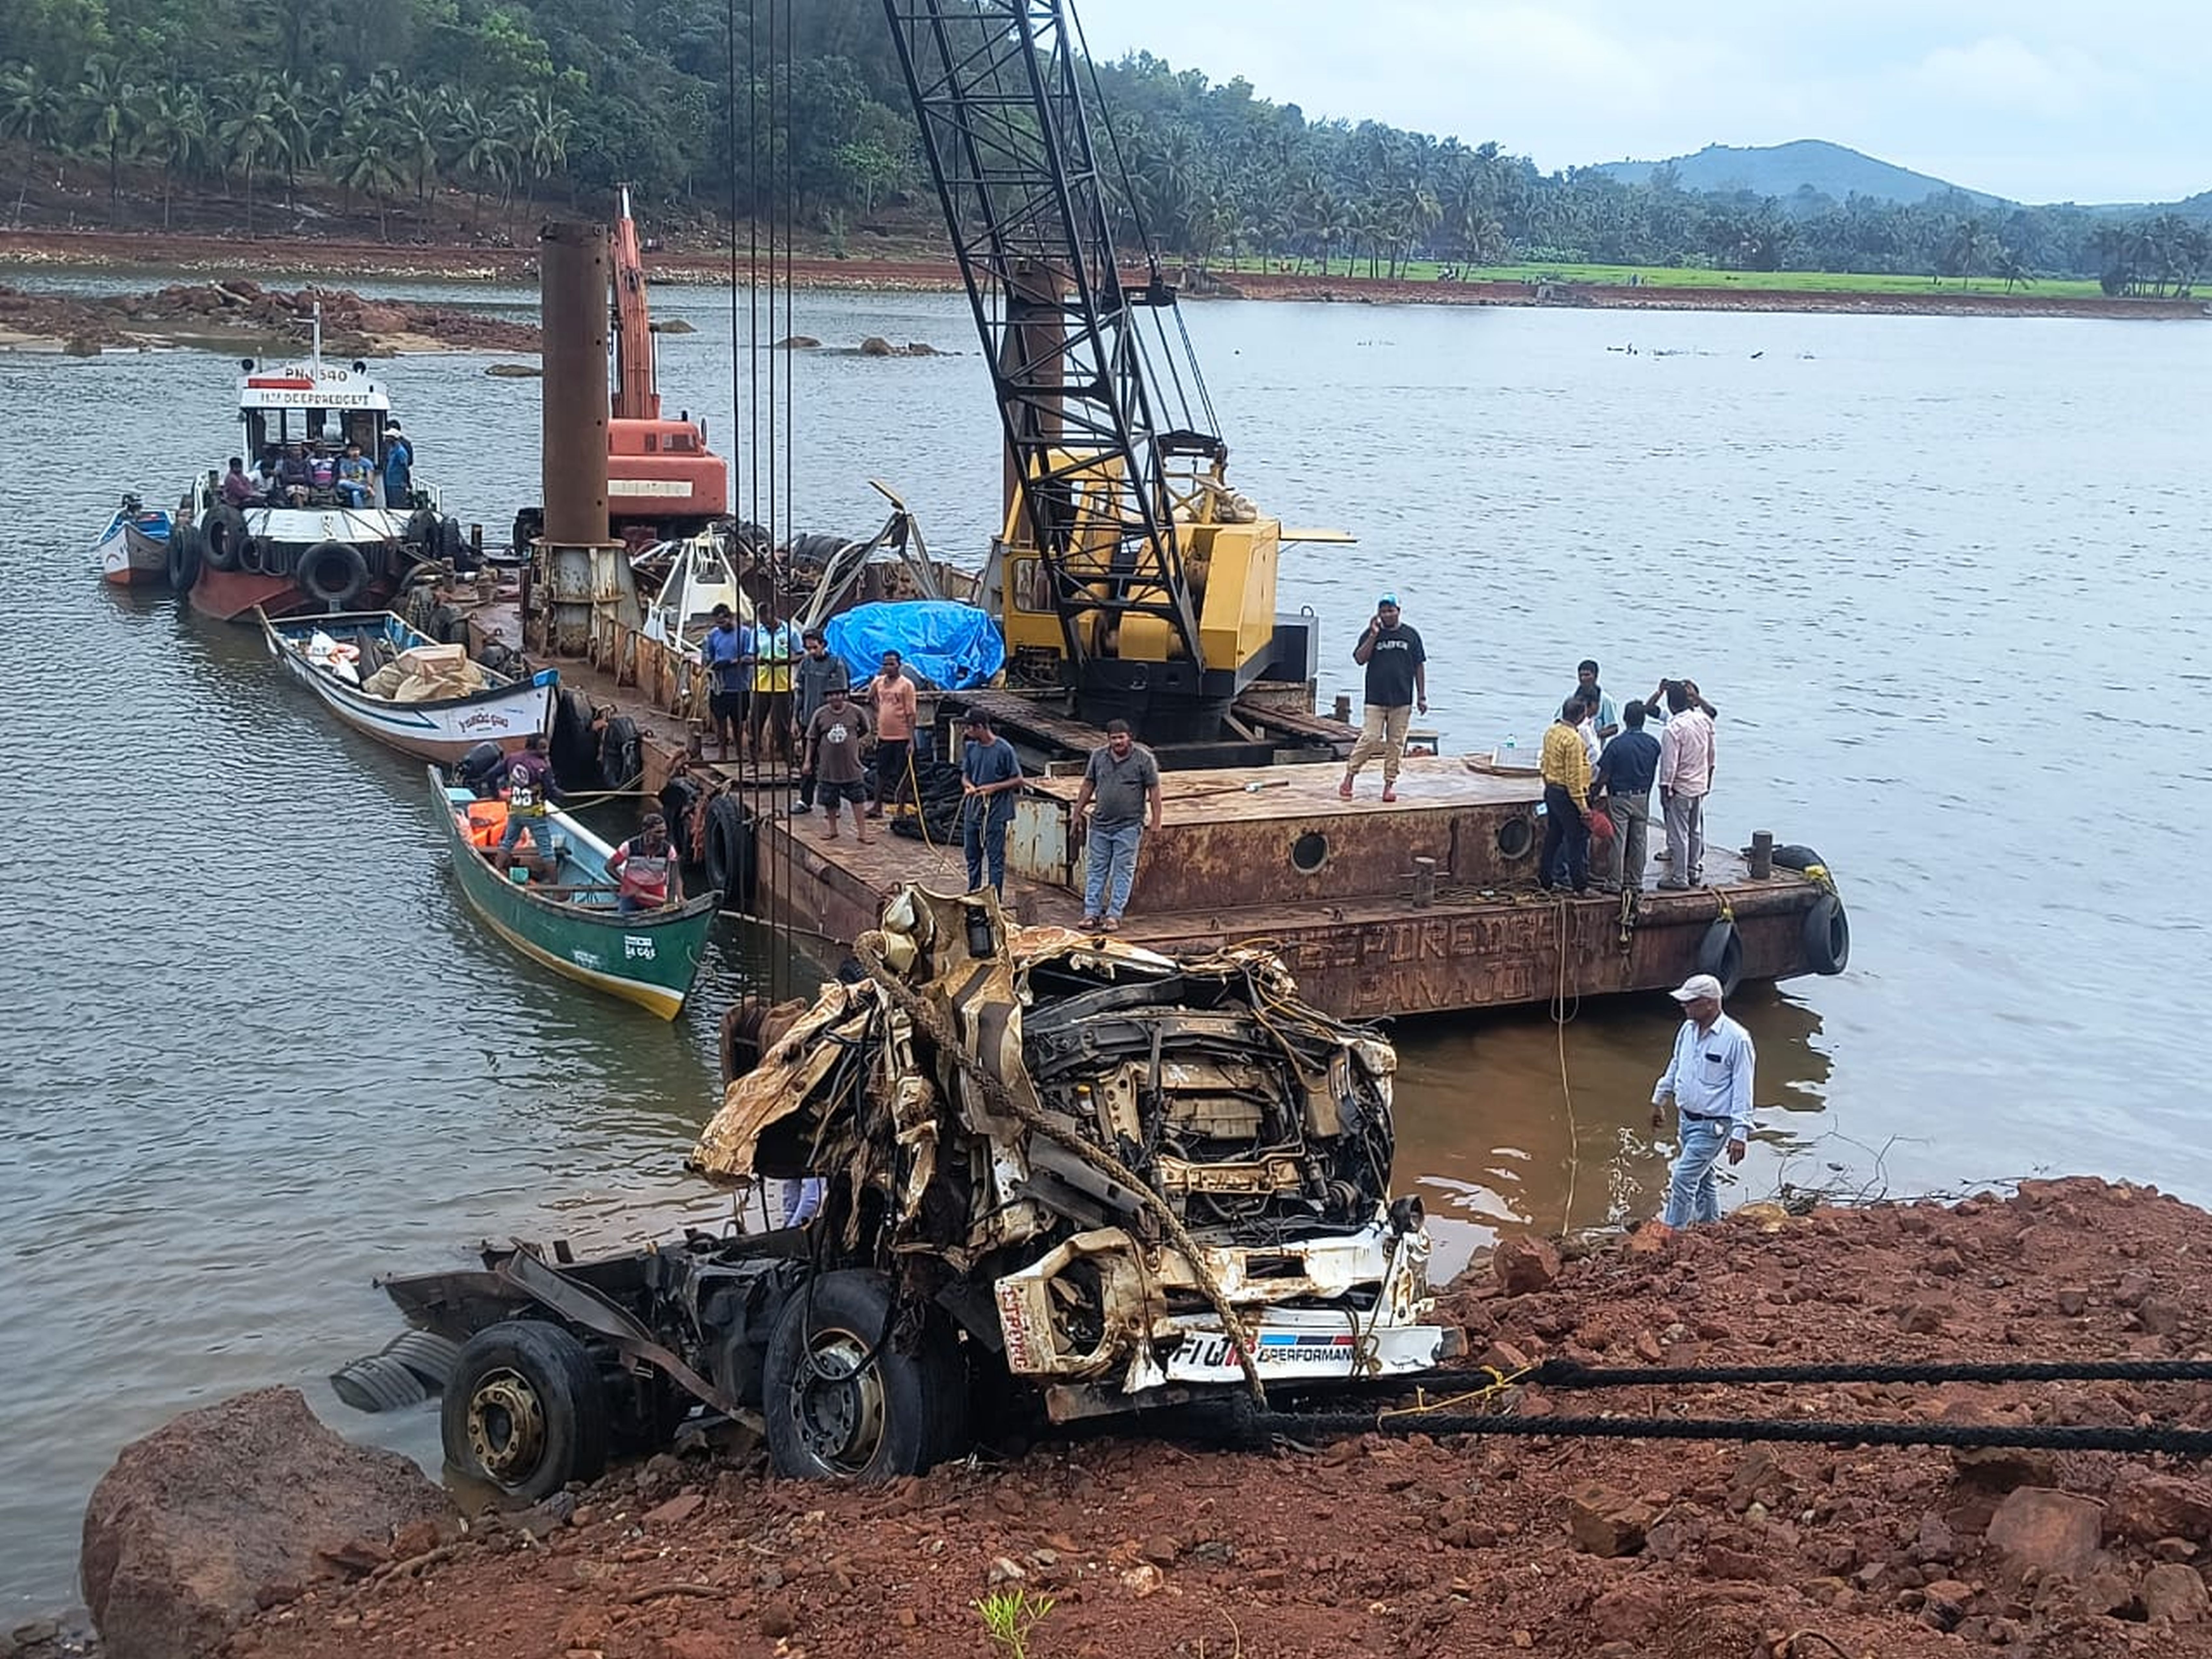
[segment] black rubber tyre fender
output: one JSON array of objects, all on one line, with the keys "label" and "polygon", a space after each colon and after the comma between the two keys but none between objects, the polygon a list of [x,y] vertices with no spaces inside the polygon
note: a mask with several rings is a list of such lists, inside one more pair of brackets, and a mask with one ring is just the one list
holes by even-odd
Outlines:
[{"label": "black rubber tyre fender", "polygon": [[407,520],[402,539],[419,550],[423,557],[436,557],[439,551],[439,518],[434,511],[426,507],[415,510]]},{"label": "black rubber tyre fender", "polygon": [[371,584],[368,564],[360,550],[345,542],[325,541],[311,545],[301,556],[294,578],[299,587],[319,601],[342,610],[358,600]]},{"label": "black rubber tyre fender", "polygon": [[180,595],[189,592],[198,579],[205,556],[205,539],[198,527],[187,520],[173,524],[166,556],[167,577],[171,588]]},{"label": "black rubber tyre fender", "polygon": [[1776,867],[1801,872],[1816,866],[1825,867],[1825,862],[1814,850],[1808,847],[1798,844],[1786,844],[1775,847],[1771,852],[1771,862]]},{"label": "black rubber tyre fender", "polygon": [[597,744],[592,730],[592,708],[582,692],[573,688],[561,688],[556,696],[549,750],[558,784],[566,791],[591,791],[606,787],[599,772]]},{"label": "black rubber tyre fender", "polygon": [[912,1352],[889,1337],[892,1325],[891,1285],[886,1275],[864,1269],[819,1273],[788,1299],[770,1334],[764,1364],[763,1405],[769,1454],[777,1474],[793,1478],[846,1480],[873,1484],[927,1470],[964,1441],[967,1387],[957,1347],[940,1318],[930,1318]]},{"label": "black rubber tyre fender", "polygon": [[636,789],[641,786],[644,762],[642,739],[634,720],[618,714],[610,719],[600,735],[599,763],[601,774],[610,789]]},{"label": "black rubber tyre fender", "polygon": [[439,521],[436,545],[437,556],[458,572],[473,570],[477,562],[460,523],[453,518],[447,517]]},{"label": "black rubber tyre fender", "polygon": [[273,574],[266,572],[264,563],[264,542],[249,536],[241,540],[238,546],[237,568],[243,574]]},{"label": "black rubber tyre fender", "polygon": [[206,568],[225,572],[239,569],[248,534],[243,513],[227,502],[219,502],[206,510],[198,526],[203,540],[203,556]]},{"label": "black rubber tyre fender", "polygon": [[1849,961],[1850,937],[1847,914],[1839,898],[1834,893],[1823,893],[1806,914],[1802,926],[1802,945],[1808,965],[1819,975],[1832,975],[1841,973]]},{"label": "black rubber tyre fender", "polygon": [[752,902],[754,879],[754,833],[752,823],[739,801],[726,793],[710,800],[705,812],[703,862],[709,885],[720,890],[722,908],[748,912]]},{"label": "black rubber tyre fender", "polygon": [[572,1481],[594,1480],[605,1468],[610,1437],[609,1415],[602,1379],[582,1343],[567,1329],[543,1321],[520,1319],[501,1322],[475,1334],[462,1347],[441,1395],[441,1430],[445,1458],[461,1473],[496,1490],[507,1502],[520,1507],[534,1504]]},{"label": "black rubber tyre fender", "polygon": [[1743,945],[1735,922],[1723,918],[1711,923],[1699,945],[1695,969],[1698,973],[1711,975],[1720,981],[1724,997],[1733,995],[1741,981],[1743,969]]}]

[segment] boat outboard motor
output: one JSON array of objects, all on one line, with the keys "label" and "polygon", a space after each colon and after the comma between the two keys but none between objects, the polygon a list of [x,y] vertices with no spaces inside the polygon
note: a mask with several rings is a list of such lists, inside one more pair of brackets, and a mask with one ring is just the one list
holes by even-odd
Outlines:
[{"label": "boat outboard motor", "polygon": [[497,777],[503,769],[506,758],[504,752],[496,742],[487,740],[475,745],[463,756],[455,769],[458,783],[471,789],[477,799],[491,799],[497,793]]}]

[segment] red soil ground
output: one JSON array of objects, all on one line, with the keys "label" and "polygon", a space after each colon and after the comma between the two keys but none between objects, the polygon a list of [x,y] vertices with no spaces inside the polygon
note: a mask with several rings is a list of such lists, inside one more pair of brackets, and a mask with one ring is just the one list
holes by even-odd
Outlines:
[{"label": "red soil ground", "polygon": [[[939,1659],[993,1652],[973,1602],[999,1588],[1052,1597],[1027,1646],[1040,1659],[1529,1653],[1610,1659],[1885,1659],[2003,1647],[2049,1658],[2212,1653],[2201,1565],[2212,1542],[2212,1483],[2148,1457],[1630,1441],[1369,1436],[1247,1453],[1108,1437],[1000,1448],[884,1491],[778,1481],[755,1451],[657,1459],[521,1516],[478,1521],[463,1538],[374,1543],[364,1577],[315,1584],[234,1640],[239,1659],[401,1658],[465,1653],[477,1659],[704,1659],[886,1652]],[[2016,1198],[1731,1220],[1647,1255],[1612,1242],[1571,1258],[1555,1277],[1528,1253],[1470,1269],[1445,1302],[1494,1361],[1565,1354],[1613,1365],[2203,1356],[2212,1217],[2152,1190],[2085,1180],[2027,1184]],[[1616,1389],[1595,1396],[1518,1389],[1509,1403],[1521,1413],[2082,1424],[2212,1424],[2212,1402],[2200,1384]],[[2063,1571],[1990,1540],[1991,1516],[2018,1486],[2027,1505],[2090,1502],[2090,1548]]]}]

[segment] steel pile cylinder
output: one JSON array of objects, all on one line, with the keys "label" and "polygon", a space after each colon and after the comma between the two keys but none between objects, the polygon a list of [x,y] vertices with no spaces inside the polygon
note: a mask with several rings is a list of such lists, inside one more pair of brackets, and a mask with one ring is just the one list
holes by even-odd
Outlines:
[{"label": "steel pile cylinder", "polygon": [[545,541],[558,546],[588,546],[608,542],[608,399],[607,378],[610,276],[608,232],[605,225],[555,221],[540,229],[541,312],[543,330],[542,475]]}]

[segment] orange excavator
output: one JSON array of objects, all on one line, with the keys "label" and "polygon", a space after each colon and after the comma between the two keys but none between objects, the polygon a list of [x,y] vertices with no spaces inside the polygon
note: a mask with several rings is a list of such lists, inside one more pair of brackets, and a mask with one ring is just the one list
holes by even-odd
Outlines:
[{"label": "orange excavator", "polygon": [[674,419],[663,419],[657,385],[656,349],[649,316],[641,246],[626,185],[620,190],[619,215],[614,231],[611,282],[613,355],[607,488],[611,533],[632,544],[649,544],[696,534],[730,513],[727,461],[708,449],[704,425],[684,412]]}]

